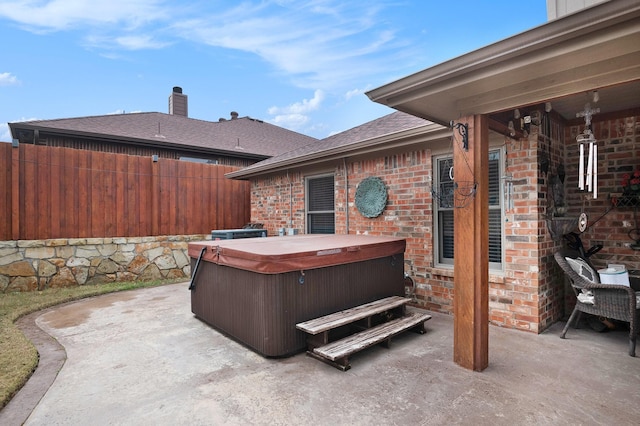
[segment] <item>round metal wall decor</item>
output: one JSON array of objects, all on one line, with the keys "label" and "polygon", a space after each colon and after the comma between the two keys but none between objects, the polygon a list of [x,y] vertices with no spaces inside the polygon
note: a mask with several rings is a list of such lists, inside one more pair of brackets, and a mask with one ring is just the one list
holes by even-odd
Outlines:
[{"label": "round metal wall decor", "polygon": [[387,189],[382,180],[377,177],[368,177],[361,181],[356,191],[355,198],[355,204],[359,212],[365,217],[372,218],[379,216],[385,208],[387,201]]},{"label": "round metal wall decor", "polygon": [[588,219],[586,213],[585,214],[584,212],[580,214],[578,224],[578,229],[581,233],[585,231],[587,229]]}]

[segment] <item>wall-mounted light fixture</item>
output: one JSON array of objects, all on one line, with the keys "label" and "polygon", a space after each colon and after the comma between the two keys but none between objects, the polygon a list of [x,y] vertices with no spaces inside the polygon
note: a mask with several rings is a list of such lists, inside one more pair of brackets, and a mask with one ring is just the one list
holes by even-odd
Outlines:
[{"label": "wall-mounted light fixture", "polygon": [[158,162],[159,158],[160,157],[156,154],[152,155],[152,161],[154,162]]},{"label": "wall-mounted light fixture", "polygon": [[508,126],[509,135],[510,137],[514,137],[516,133],[515,132],[514,122],[511,120],[509,120],[507,128]]},{"label": "wall-mounted light fixture", "polygon": [[453,120],[449,122],[452,129],[456,129],[461,136],[462,137],[463,149],[468,152],[468,124],[464,123],[456,123],[455,124]]},{"label": "wall-mounted light fixture", "polygon": [[19,139],[15,138],[13,139],[12,140],[12,146],[13,148],[17,148],[19,145]]},{"label": "wall-mounted light fixture", "polygon": [[523,131],[523,135],[525,138],[529,136],[530,128],[532,123],[532,119],[530,115],[527,115],[522,118],[522,123],[521,127]]}]

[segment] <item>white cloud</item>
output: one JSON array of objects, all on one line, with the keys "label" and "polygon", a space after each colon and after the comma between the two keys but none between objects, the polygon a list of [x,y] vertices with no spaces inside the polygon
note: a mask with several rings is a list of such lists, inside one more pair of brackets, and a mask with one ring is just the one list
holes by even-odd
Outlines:
[{"label": "white cloud", "polygon": [[[151,35],[146,34],[144,35],[130,35],[114,37],[90,35],[85,38],[84,44],[88,47],[115,50],[120,50],[122,49],[131,51],[140,50],[151,49],[155,50],[165,48],[173,43],[158,40]],[[120,55],[111,53],[102,55],[111,59],[119,59]]]},{"label": "white cloud", "polygon": [[320,90],[315,90],[313,98],[309,99],[304,99],[300,102],[296,102],[284,107],[273,106],[268,109],[268,114],[275,116],[268,122],[293,130],[301,130],[306,124],[310,122],[310,117],[306,114],[318,110],[324,98],[324,93]]},{"label": "white cloud", "polygon": [[0,2],[0,17],[5,17],[23,25],[35,31],[56,31],[82,27],[90,27],[106,25],[123,24],[129,29],[136,28],[146,23],[159,19],[165,18],[170,15],[162,0],[119,0],[97,1],[59,0],[40,1],[26,0],[16,0]]},{"label": "white cloud", "polygon": [[300,130],[303,126],[309,122],[309,117],[305,115],[292,113],[293,114],[285,114],[277,115],[272,119],[268,121],[272,124],[287,128],[291,130]]},{"label": "white cloud", "polygon": [[150,36],[146,35],[137,36],[131,35],[133,36],[126,36],[118,37],[114,39],[117,44],[122,47],[129,50],[154,49],[158,49],[166,47],[171,43],[163,42],[159,41]]},{"label": "white cloud", "polygon": [[[210,45],[254,53],[273,66],[275,70],[288,74],[298,87],[332,90],[381,72],[385,73],[395,63],[389,52],[400,45],[392,28],[385,28],[384,17],[380,16],[385,2],[352,1],[348,2],[328,0],[324,1],[278,2],[242,3],[234,8],[207,16],[177,22],[174,27],[182,37]],[[383,59],[380,52],[387,52]]]},{"label": "white cloud", "polygon": [[[175,16],[175,10],[167,4],[166,0],[120,0],[98,1],[58,0],[39,1],[29,0],[0,1],[0,17],[14,21],[26,29],[36,33],[48,33],[60,31],[83,30],[82,44],[88,47],[95,47],[108,50],[115,49],[134,50],[163,48],[173,43],[165,41],[160,41],[163,24]],[[118,55],[111,54],[111,57],[118,58]]]},{"label": "white cloud", "polygon": [[41,120],[38,118],[23,118],[25,117],[18,119],[13,122],[25,122]]},{"label": "white cloud", "polygon": [[317,110],[321,103],[324,98],[324,93],[320,90],[315,90],[313,99],[304,99],[300,102],[297,102],[287,106],[283,107],[272,106],[268,110],[269,115],[283,114],[302,114]]},{"label": "white cloud", "polygon": [[16,76],[15,76],[8,72],[3,72],[5,73],[0,73],[0,86],[9,86],[16,85],[20,83]]},{"label": "white cloud", "polygon": [[244,51],[258,56],[276,72],[284,75],[296,86],[307,89],[318,88],[335,94],[366,80],[379,81],[381,75],[386,79],[390,70],[398,72],[399,55],[403,55],[403,60],[416,57],[410,44],[397,38],[396,31],[383,16],[387,7],[401,7],[394,1],[342,0],[244,0],[238,3],[222,2],[198,2],[177,4],[166,0],[119,0],[99,1],[59,0],[11,0],[0,2],[0,19],[5,18],[35,32],[74,31],[79,33],[85,46],[100,49],[103,56],[120,59],[119,51],[150,49],[160,49],[186,40],[211,46]]},{"label": "white cloud", "polygon": [[356,96],[358,96],[363,95],[366,91],[368,89],[359,89],[355,88],[357,89],[353,89],[346,92],[344,96],[347,101]]},{"label": "white cloud", "polygon": [[12,140],[8,125],[7,123],[0,123],[0,142],[9,142]]}]

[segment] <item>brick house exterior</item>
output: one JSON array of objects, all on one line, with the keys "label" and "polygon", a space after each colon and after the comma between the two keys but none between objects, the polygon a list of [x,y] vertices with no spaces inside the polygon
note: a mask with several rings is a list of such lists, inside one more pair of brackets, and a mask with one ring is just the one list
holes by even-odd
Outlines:
[{"label": "brick house exterior", "polygon": [[[527,138],[514,139],[493,133],[493,146],[506,154],[506,174],[512,175],[512,207],[503,206],[503,271],[490,270],[489,298],[490,320],[492,324],[538,333],[569,314],[573,297],[553,259],[553,254],[562,244],[562,240],[552,236],[547,225],[547,211],[553,206],[549,184],[559,164],[565,164],[567,174],[565,189],[569,206],[568,217],[585,211],[592,222],[602,217],[581,236],[585,247],[602,242],[606,248],[593,260],[598,267],[610,263],[626,263],[629,269],[640,269],[640,257],[629,247],[633,241],[626,235],[635,224],[633,208],[613,207],[608,193],[618,192],[622,176],[640,165],[640,116],[630,116],[625,118],[594,122],[604,148],[599,158],[600,163],[608,165],[599,183],[602,193],[598,199],[582,202],[584,196],[571,189],[576,186],[577,161],[574,132],[582,130],[582,126],[554,123],[553,139],[542,136],[535,127]],[[433,199],[432,192],[433,158],[447,150],[448,139],[437,139],[430,145],[420,141],[403,149],[392,149],[376,155],[351,153],[342,161],[329,158],[325,163],[290,168],[286,171],[251,177],[251,221],[263,223],[270,235],[277,235],[280,228],[295,228],[301,233],[306,233],[305,179],[310,176],[333,174],[335,189],[335,233],[382,235],[406,238],[405,271],[416,283],[415,301],[418,306],[434,311],[453,313],[453,268],[434,264]],[[370,176],[380,177],[388,189],[388,200],[384,212],[376,218],[368,218],[360,214],[354,202],[355,193],[360,182]],[[540,153],[550,149],[549,173],[543,173],[539,166]],[[604,133],[622,126],[622,133],[606,139]],[[341,135],[336,135],[328,141],[333,144]],[[251,171],[250,167],[238,172],[245,175]],[[327,144],[325,140],[316,145],[318,149]],[[372,126],[375,121],[354,129]],[[278,156],[270,161],[276,165]]]},{"label": "brick house exterior", "polygon": [[[264,223],[270,235],[277,235],[279,227],[295,228],[301,233],[309,232],[308,180],[316,176],[333,176],[335,233],[387,235],[406,238],[405,272],[415,280],[415,304],[433,311],[453,313],[454,267],[438,260],[441,232],[436,226],[438,158],[449,154],[458,134],[447,127],[450,119],[467,114],[485,114],[489,123],[489,151],[496,151],[502,165],[499,172],[501,266],[489,268],[489,321],[495,325],[539,333],[570,314],[574,297],[552,256],[563,244],[562,235],[550,233],[563,206],[569,218],[585,212],[590,224],[581,237],[586,248],[601,242],[605,247],[592,261],[598,268],[609,263],[625,263],[629,269],[640,269],[640,260],[628,233],[640,226],[631,207],[611,207],[624,174],[640,169],[640,85],[637,78],[620,86],[619,68],[600,60],[598,67],[608,67],[597,80],[572,81],[577,72],[565,64],[572,48],[580,56],[586,40],[584,28],[597,17],[604,23],[591,34],[593,46],[611,42],[609,53],[623,47],[638,54],[638,48],[627,43],[627,39],[601,41],[602,34],[609,34],[606,25],[616,28],[638,20],[639,6],[625,2],[608,2],[541,27],[370,92],[368,97],[409,114],[394,113],[321,141],[310,147],[278,156],[229,174],[230,178],[251,180],[251,220]],[[598,141],[599,195],[595,200],[588,192],[577,190],[578,161],[576,136],[585,130],[585,119],[576,117],[593,91],[599,89],[602,113],[593,116],[592,129]],[[355,201],[356,190],[365,177],[380,177],[387,189],[387,204],[380,217],[368,218],[359,213]],[[539,68],[533,59],[539,50],[546,52],[554,47],[548,40],[549,34],[557,34],[558,66],[566,74],[560,74],[547,58]],[[545,90],[538,75],[531,76],[530,69],[551,73],[555,86]],[[530,77],[541,94],[519,93],[519,87]],[[571,96],[555,98],[563,83]],[[458,69],[462,70],[460,80],[455,80]],[[468,104],[469,111],[455,108]],[[555,197],[564,197],[564,207]],[[496,59],[502,53],[504,65]]]}]

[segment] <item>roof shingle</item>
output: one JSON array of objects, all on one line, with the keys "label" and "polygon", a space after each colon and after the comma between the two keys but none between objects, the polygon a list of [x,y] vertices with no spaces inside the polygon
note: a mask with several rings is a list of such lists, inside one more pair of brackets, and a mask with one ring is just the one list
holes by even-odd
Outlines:
[{"label": "roof shingle", "polygon": [[10,123],[11,128],[26,128],[94,137],[143,143],[178,145],[182,147],[195,147],[247,154],[253,154],[270,157],[316,141],[317,139],[258,120],[247,117],[223,121],[213,122],[194,119],[183,116],[152,112],[83,117]]},{"label": "roof shingle", "polygon": [[353,145],[407,130],[434,124],[430,121],[401,112],[394,112],[387,115],[342,132],[300,147],[293,150],[264,160],[249,166],[237,172],[231,173],[235,178],[260,170],[268,171],[274,169],[283,164],[293,162],[297,159],[312,157],[322,157],[323,152],[329,152],[341,148],[349,149],[349,145]]}]

